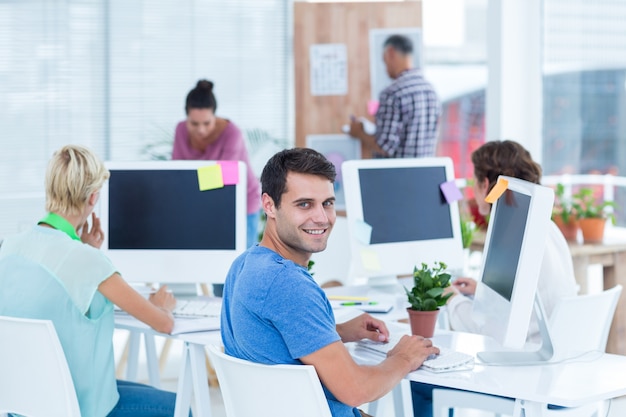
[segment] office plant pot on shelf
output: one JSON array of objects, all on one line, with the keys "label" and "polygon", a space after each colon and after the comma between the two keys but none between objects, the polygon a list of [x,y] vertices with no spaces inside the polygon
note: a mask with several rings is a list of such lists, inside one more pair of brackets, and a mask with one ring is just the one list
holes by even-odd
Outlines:
[{"label": "office plant pot on shelf", "polygon": [[583,236],[584,243],[601,243],[603,240],[606,221],[609,218],[615,225],[615,218],[612,211],[608,210],[609,207],[614,208],[616,204],[612,201],[599,201],[594,195],[594,190],[587,188],[581,188],[577,193],[573,195],[573,200],[572,205],[575,209],[577,214],[579,226]]},{"label": "office plant pot on shelf", "polygon": [[576,219],[570,219],[566,222],[561,219],[561,217],[554,217],[553,220],[567,241],[576,242],[578,234],[579,228],[579,221]]},{"label": "office plant pot on shelf", "polygon": [[411,306],[407,308],[412,334],[427,337],[433,336],[439,310],[439,307],[445,305],[452,292],[444,294],[444,289],[450,285],[450,281],[451,275],[445,271],[448,266],[442,262],[435,262],[433,267],[429,267],[426,263],[422,263],[420,270],[415,266],[413,273],[413,286],[410,290],[405,288],[408,300]]},{"label": "office plant pot on shelf", "polygon": [[584,218],[579,220],[579,223],[583,238],[584,243],[601,243],[603,240],[604,232],[605,228],[606,220],[605,218]]},{"label": "office plant pot on shelf", "polygon": [[560,183],[556,185],[555,194],[555,200],[551,217],[567,241],[577,241],[579,227],[576,207],[573,202],[572,197],[566,198],[566,190],[563,184]]}]

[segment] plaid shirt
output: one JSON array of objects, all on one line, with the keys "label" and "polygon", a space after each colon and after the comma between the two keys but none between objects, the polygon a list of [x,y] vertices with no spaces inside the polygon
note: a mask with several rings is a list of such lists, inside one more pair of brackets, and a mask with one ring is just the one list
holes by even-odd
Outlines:
[{"label": "plaid shirt", "polygon": [[390,157],[405,158],[435,156],[438,125],[440,113],[440,102],[431,84],[424,79],[419,69],[410,69],[401,73],[397,79],[380,93],[379,106],[376,116],[376,142]]}]

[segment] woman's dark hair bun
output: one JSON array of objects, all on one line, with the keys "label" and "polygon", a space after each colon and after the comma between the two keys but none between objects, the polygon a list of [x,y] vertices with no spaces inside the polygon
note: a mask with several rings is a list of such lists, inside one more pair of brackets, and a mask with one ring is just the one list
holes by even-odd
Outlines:
[{"label": "woman's dark hair bun", "polygon": [[209,90],[207,91],[211,92],[212,90],[214,85],[213,82],[203,79],[198,81],[196,88]]}]

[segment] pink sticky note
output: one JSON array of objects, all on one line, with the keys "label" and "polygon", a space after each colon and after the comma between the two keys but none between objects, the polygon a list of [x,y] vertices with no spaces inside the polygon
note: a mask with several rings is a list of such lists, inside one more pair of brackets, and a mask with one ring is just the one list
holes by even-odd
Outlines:
[{"label": "pink sticky note", "polygon": [[222,174],[223,180],[224,185],[234,185],[239,183],[239,174],[238,161],[218,161],[217,163],[221,166],[222,170]]},{"label": "pink sticky note", "polygon": [[463,199],[463,195],[457,186],[454,180],[440,184],[440,188],[449,205],[451,203]]},{"label": "pink sticky note", "polygon": [[375,100],[369,100],[367,104],[367,110],[369,115],[374,116],[376,113],[378,109],[379,105],[379,101]]}]

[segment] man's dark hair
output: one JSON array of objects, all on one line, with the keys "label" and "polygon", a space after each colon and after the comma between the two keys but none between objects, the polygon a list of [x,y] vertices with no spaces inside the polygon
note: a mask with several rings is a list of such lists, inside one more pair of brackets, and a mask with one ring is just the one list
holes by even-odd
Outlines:
[{"label": "man's dark hair", "polygon": [[385,48],[388,46],[390,46],[397,51],[405,55],[409,55],[413,53],[413,43],[410,38],[405,36],[396,34],[389,37],[385,42],[383,46]]},{"label": "man's dark hair", "polygon": [[213,93],[213,88],[214,84],[210,81],[203,79],[198,81],[196,87],[189,92],[186,98],[185,109],[187,115],[191,109],[211,109],[215,113],[217,106],[216,98]]},{"label": "man's dark hair", "polygon": [[306,148],[294,148],[292,149],[286,149],[277,153],[269,159],[265,166],[261,175],[260,181],[262,186],[262,193],[267,193],[273,200],[277,208],[279,208],[282,196],[286,191],[286,186],[287,176],[289,172],[321,176],[327,179],[331,182],[335,182],[336,174],[335,166],[322,154],[312,149]]}]

